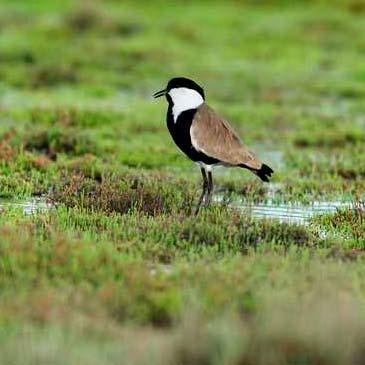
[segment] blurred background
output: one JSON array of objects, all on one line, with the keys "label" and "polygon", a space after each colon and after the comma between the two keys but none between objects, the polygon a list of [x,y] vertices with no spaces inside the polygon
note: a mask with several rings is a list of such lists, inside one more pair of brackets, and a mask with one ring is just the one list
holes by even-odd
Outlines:
[{"label": "blurred background", "polygon": [[[116,152],[120,162],[132,166],[154,167],[174,163],[187,166],[170,141],[165,128],[165,104],[151,99],[151,93],[162,88],[172,76],[188,76],[206,87],[207,100],[232,122],[248,143],[272,143],[263,149],[259,145],[257,150],[273,151],[272,145],[296,147],[337,147],[364,141],[364,117],[365,73],[364,56],[365,4],[362,0],[260,1],[145,2],[119,1],[1,1],[0,24],[0,104],[3,130],[31,124],[40,127],[46,118],[54,126],[59,119],[65,119],[73,109],[79,114],[86,110],[94,115],[81,117],[83,130],[71,131],[94,139],[95,151],[89,148],[89,152]],[[98,124],[100,133],[110,137],[109,143],[96,138],[90,128]],[[37,108],[47,109],[48,113],[37,115]],[[124,149],[117,148],[120,141],[124,144]]]},{"label": "blurred background", "polygon": [[0,17],[1,85],[2,106],[12,106],[21,98],[23,105],[60,103],[75,106],[93,102],[95,106],[106,105],[120,110],[132,99],[149,99],[151,92],[175,75],[187,75],[207,86],[209,98],[222,102],[248,104],[257,102],[279,106],[284,103],[294,107],[299,103],[325,108],[324,102],[363,96],[364,67],[361,62],[364,51],[364,41],[361,36],[364,25],[365,4],[361,0],[313,1],[239,1],[219,2],[215,1],[189,2],[68,1],[59,2],[45,1],[12,1],[2,0]]},{"label": "blurred background", "polygon": [[[322,365],[365,364],[364,273],[365,227],[364,199],[365,183],[365,0],[117,1],[0,0],[0,364],[53,364],[235,364]],[[190,214],[201,185],[199,170],[176,149],[165,126],[166,102],[151,97],[174,76],[190,77],[205,87],[207,102],[233,123],[245,143],[276,171],[272,184],[262,184],[257,177],[242,170],[224,169],[215,171],[217,200],[238,202],[234,209],[218,203],[197,217]],[[253,203],[267,212],[267,220],[252,216]],[[282,215],[282,211],[299,215],[300,225],[294,224]],[[323,215],[309,219],[307,214],[315,204]]]}]

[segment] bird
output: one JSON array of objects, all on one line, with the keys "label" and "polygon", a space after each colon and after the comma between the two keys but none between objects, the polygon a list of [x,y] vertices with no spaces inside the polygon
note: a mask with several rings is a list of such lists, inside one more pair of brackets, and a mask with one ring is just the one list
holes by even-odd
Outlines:
[{"label": "bird", "polygon": [[213,180],[212,171],[215,166],[236,167],[247,169],[255,174],[264,182],[268,182],[274,172],[272,168],[260,161],[253,152],[245,146],[234,129],[227,120],[215,112],[205,101],[205,93],[203,87],[191,79],[184,77],[174,77],[167,82],[167,87],[153,94],[154,99],[165,96],[168,104],[166,119],[167,127],[177,147],[193,161],[200,166],[203,183],[203,188],[195,211],[197,215],[203,202],[206,207],[211,203],[213,191]]}]

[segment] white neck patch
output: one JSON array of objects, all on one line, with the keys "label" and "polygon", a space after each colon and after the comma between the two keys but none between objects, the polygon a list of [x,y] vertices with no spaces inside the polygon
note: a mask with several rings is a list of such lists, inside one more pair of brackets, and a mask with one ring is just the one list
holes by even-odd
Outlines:
[{"label": "white neck patch", "polygon": [[169,94],[172,100],[173,104],[172,111],[175,124],[177,119],[181,113],[187,110],[194,109],[198,107],[205,102],[204,101],[203,97],[195,90],[183,87],[178,88],[174,88],[169,91]]}]

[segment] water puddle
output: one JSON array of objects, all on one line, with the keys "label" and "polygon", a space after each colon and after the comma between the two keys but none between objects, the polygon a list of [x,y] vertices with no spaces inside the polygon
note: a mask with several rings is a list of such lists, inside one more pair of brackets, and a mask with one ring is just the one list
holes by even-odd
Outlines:
[{"label": "water puddle", "polygon": [[[352,207],[353,203],[349,201],[315,201],[311,204],[302,204],[298,202],[290,203],[275,203],[272,199],[268,199],[266,202],[258,203],[253,203],[242,200],[230,201],[228,205],[244,214],[249,214],[258,218],[264,218],[275,219],[281,222],[300,224],[304,225],[308,224],[311,217],[326,213],[334,214],[338,209]],[[219,196],[214,199],[217,202],[223,202],[224,200],[223,196]]]},{"label": "water puddle", "polygon": [[154,266],[150,268],[150,274],[154,276],[155,275],[159,272],[162,273],[166,274],[170,274],[174,266],[171,264],[165,264],[159,263],[161,264],[154,265]]},{"label": "water puddle", "polygon": [[310,218],[316,215],[327,213],[335,214],[338,209],[350,207],[353,205],[349,202],[321,202],[317,201],[309,205],[302,205],[294,203],[286,204],[275,204],[270,202],[255,204],[241,204],[236,207],[243,212],[248,212],[255,217],[262,218],[269,218],[276,219],[282,222],[301,224],[308,224]]},{"label": "water puddle", "polygon": [[30,199],[21,200],[19,199],[0,199],[0,212],[6,209],[10,209],[14,208],[22,210],[24,214],[29,215],[40,212],[46,211],[50,209],[52,205],[46,202],[45,198],[32,198]]},{"label": "water puddle", "polygon": [[272,146],[264,144],[252,144],[254,145],[249,147],[260,159],[262,161],[267,164],[275,170],[278,170],[283,168],[285,164],[284,159],[284,152],[275,148]]},{"label": "water puddle", "polygon": [[[230,207],[239,211],[243,214],[248,214],[258,218],[264,218],[275,219],[281,222],[300,224],[305,225],[309,223],[310,218],[316,215],[327,213],[334,214],[339,209],[353,207],[353,203],[349,201],[315,201],[311,204],[291,203],[277,203],[272,200],[273,196],[277,187],[273,183],[272,190],[268,194],[269,199],[264,202],[256,203],[249,202],[242,199],[227,201],[226,197],[222,195],[217,195],[212,199],[218,203],[228,203]],[[43,198],[32,198],[27,200],[11,199],[0,199],[0,212],[6,209],[21,209],[25,215],[29,215],[49,210],[53,206]]]}]

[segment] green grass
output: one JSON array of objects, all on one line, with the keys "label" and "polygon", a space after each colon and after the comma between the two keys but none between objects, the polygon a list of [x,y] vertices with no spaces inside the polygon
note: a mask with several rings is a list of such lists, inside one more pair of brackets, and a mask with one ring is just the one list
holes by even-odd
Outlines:
[{"label": "green grass", "polygon": [[[51,209],[25,216],[20,208],[0,208],[0,357],[5,364],[281,364],[359,364],[364,362],[365,318],[364,227],[365,155],[364,59],[365,7],[363,0],[184,2],[46,1],[2,1],[0,18],[0,199],[26,199],[40,196],[54,204]],[[208,103],[231,121],[246,143],[274,169],[275,194],[246,170],[217,170],[215,174],[216,191],[225,199],[244,199],[249,202],[263,202],[309,204],[316,201],[355,201],[355,207],[316,217],[304,226],[254,218],[246,211],[240,213],[223,203],[202,210],[198,218],[191,215],[200,192],[200,171],[176,149],[165,126],[166,104],[151,97],[173,76],[189,76],[205,86]]]}]

